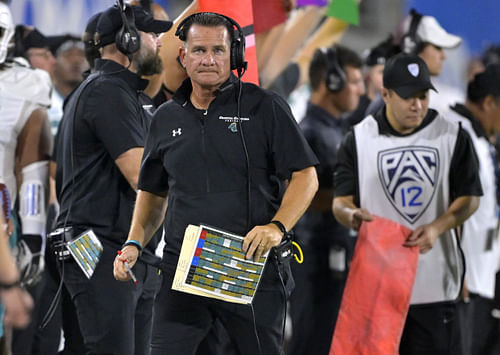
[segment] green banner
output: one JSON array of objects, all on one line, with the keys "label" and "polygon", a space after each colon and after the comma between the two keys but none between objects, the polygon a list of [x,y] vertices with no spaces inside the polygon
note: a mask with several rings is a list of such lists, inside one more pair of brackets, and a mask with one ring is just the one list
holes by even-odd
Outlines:
[{"label": "green banner", "polygon": [[332,0],[329,5],[326,13],[327,15],[357,26],[359,25],[359,4],[354,0]]}]

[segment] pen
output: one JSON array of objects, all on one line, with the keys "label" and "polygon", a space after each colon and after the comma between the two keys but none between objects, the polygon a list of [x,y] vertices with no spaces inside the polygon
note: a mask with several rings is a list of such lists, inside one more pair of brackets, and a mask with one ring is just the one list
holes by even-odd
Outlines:
[{"label": "pen", "polygon": [[[138,284],[138,281],[130,267],[128,261],[124,261],[124,264],[126,268],[128,273],[135,284]],[[118,250],[118,255],[121,255],[122,253],[122,251],[120,250]]]}]

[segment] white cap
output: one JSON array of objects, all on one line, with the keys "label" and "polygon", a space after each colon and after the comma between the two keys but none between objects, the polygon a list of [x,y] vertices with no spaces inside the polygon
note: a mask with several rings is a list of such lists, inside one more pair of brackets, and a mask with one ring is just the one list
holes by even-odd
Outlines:
[{"label": "white cap", "polygon": [[[441,48],[453,48],[457,46],[461,43],[462,39],[458,36],[448,33],[438,22],[434,16],[422,16],[417,28],[416,33],[418,40],[422,42],[426,42]],[[408,34],[412,20],[413,15],[411,14],[404,19],[403,30],[403,34]]]}]

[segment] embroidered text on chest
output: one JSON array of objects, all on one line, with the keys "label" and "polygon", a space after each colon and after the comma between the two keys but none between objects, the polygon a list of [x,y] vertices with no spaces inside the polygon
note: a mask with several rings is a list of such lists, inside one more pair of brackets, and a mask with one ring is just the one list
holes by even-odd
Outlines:
[{"label": "embroidered text on chest", "polygon": [[228,129],[232,132],[234,133],[238,131],[238,129],[237,125],[239,121],[249,121],[249,118],[241,117],[239,120],[239,118],[235,116],[233,117],[223,116],[219,116],[219,120],[224,120],[224,121],[229,123]]}]

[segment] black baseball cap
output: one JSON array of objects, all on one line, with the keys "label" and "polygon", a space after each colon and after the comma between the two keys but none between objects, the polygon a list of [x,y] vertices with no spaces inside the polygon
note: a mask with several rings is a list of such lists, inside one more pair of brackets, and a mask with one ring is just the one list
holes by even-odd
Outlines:
[{"label": "black baseball cap", "polygon": [[82,40],[85,46],[85,48],[91,48],[95,47],[94,39],[94,35],[96,31],[97,25],[98,22],[102,13],[103,12],[99,12],[90,17],[90,18],[82,35]]},{"label": "black baseball cap", "polygon": [[34,48],[46,48],[50,49],[53,54],[56,52],[54,48],[60,44],[64,36],[46,36],[40,32],[37,28],[20,24],[15,27],[15,37],[16,39],[14,55],[17,56],[24,56],[29,49]]},{"label": "black baseball cap", "polygon": [[[113,6],[101,13],[97,22],[95,41],[96,46],[101,47],[114,43],[116,34],[122,26],[122,16],[120,12],[121,11],[117,6]],[[167,32],[172,26],[172,22],[170,21],[155,20],[150,14],[140,7],[136,6],[131,6],[134,15],[136,28],[140,31],[152,33],[160,33]]]},{"label": "black baseball cap", "polygon": [[419,92],[431,89],[437,92],[430,79],[430,74],[427,65],[419,56],[402,53],[392,57],[386,62],[383,73],[383,86],[387,89],[394,90],[398,95],[404,99],[410,98],[410,97]]},{"label": "black baseball cap", "polygon": [[19,39],[19,44],[21,45],[24,52],[31,48],[41,48],[50,47],[51,41],[37,29],[33,27],[27,26],[21,24],[16,26],[15,31],[16,35]]}]

